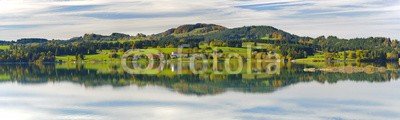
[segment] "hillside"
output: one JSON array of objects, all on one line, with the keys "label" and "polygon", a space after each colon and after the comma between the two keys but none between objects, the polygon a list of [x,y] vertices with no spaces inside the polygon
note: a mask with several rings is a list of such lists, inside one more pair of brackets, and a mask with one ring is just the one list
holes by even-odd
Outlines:
[{"label": "hillside", "polygon": [[259,39],[268,40],[282,40],[297,41],[299,40],[299,36],[295,35],[289,33],[270,26],[246,26],[244,27],[243,27],[228,29],[221,31],[209,34],[206,37],[206,39],[210,39],[210,40],[214,39],[223,40],[255,40]]},{"label": "hillside", "polygon": [[47,39],[39,38],[23,38],[18,40],[17,39],[17,43],[22,44],[37,43],[44,43],[48,41]]},{"label": "hillside", "polygon": [[12,43],[9,41],[0,40],[0,45],[7,45]]},{"label": "hillside", "polygon": [[167,39],[182,40],[191,40],[195,39],[195,41],[224,40],[222,41],[241,40],[266,40],[295,41],[299,41],[300,37],[278,29],[270,26],[247,26],[236,28],[227,28],[223,26],[219,25],[211,24],[203,24],[199,23],[197,24],[191,24],[179,26],[177,28],[173,28],[161,33],[149,37],[146,39],[153,40],[163,40]]},{"label": "hillside", "polygon": [[193,41],[198,42],[202,41],[217,40],[229,41],[236,40],[260,40],[297,41],[301,38],[300,37],[276,28],[269,26],[247,26],[235,28],[228,28],[220,25],[212,24],[196,23],[198,24],[188,24],[169,29],[164,32],[147,36],[141,33],[135,36],[130,35],[121,33],[113,33],[110,35],[103,35],[91,33],[92,34],[85,34],[82,36],[76,37],[69,39],[70,42],[83,41],[106,41],[125,40],[134,39],[151,40],[171,42],[182,41]]},{"label": "hillside", "polygon": [[70,41],[83,41],[81,40],[86,41],[94,40],[101,41],[108,41],[124,39],[130,39],[131,37],[130,35],[121,33],[113,33],[110,35],[103,35],[95,34],[91,33],[93,34],[86,34],[82,36],[78,37],[71,38]]},{"label": "hillside", "polygon": [[157,34],[160,35],[165,36],[172,35],[176,36],[187,35],[203,35],[209,33],[221,31],[226,30],[227,28],[223,26],[212,24],[208,24],[199,23],[195,24],[192,24],[182,25],[176,28],[172,28],[164,32]]},{"label": "hillside", "polygon": [[308,37],[301,37],[270,26],[247,26],[235,28],[227,28],[219,25],[197,23],[199,24],[184,25],[173,28],[161,33],[151,35],[137,34],[136,36],[120,33],[114,33],[110,35],[90,34],[84,34],[83,36],[72,38],[68,40],[50,40],[38,38],[26,38],[11,42],[0,41],[0,62],[46,62],[77,60],[84,61],[102,58],[102,61],[109,61],[120,57],[122,53],[132,49],[147,51],[157,49],[168,55],[182,45],[188,45],[186,49],[191,53],[212,53],[217,51],[225,55],[232,53],[239,53],[244,58],[249,57],[244,55],[244,46],[256,46],[255,51],[260,52],[251,57],[265,58],[265,53],[278,53],[282,59],[290,60],[297,59],[303,59],[307,61],[329,61],[336,60],[347,61],[351,60],[356,61],[393,61],[398,60],[400,51],[400,43],[396,40],[391,40],[390,38],[378,37],[347,39],[343,39],[333,36],[312,38]]}]

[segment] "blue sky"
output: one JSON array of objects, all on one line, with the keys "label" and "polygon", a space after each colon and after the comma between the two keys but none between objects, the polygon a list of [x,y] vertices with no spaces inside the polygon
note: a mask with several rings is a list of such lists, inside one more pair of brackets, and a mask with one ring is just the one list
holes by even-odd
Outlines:
[{"label": "blue sky", "polygon": [[134,35],[139,32],[149,34],[161,32],[169,28],[178,26],[182,24],[205,23],[214,23],[229,27],[237,27],[253,25],[269,25],[298,35],[305,36],[316,37],[322,35],[335,35],[342,38],[347,38],[377,36],[390,37],[396,39],[400,39],[400,0],[200,0],[105,0],[0,0],[0,40],[13,40],[26,37],[42,37],[50,39],[66,39],[88,33],[109,34],[113,32],[120,32]]}]

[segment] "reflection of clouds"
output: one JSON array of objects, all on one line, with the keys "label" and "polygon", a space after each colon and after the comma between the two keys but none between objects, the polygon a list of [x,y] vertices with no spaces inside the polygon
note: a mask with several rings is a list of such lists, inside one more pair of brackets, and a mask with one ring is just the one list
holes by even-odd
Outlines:
[{"label": "reflection of clouds", "polygon": [[298,111],[294,111],[288,110],[278,106],[259,106],[261,107],[256,107],[248,109],[241,110],[240,112],[249,113],[262,114],[279,115],[284,115],[296,113]]},{"label": "reflection of clouds", "polygon": [[20,120],[33,119],[35,115],[36,116],[41,115],[40,113],[36,113],[35,111],[31,110],[18,109],[14,109],[8,108],[9,109],[4,109],[4,107],[0,107],[0,115],[2,119],[7,119]]},{"label": "reflection of clouds", "polygon": [[95,102],[91,102],[84,104],[84,106],[95,107],[130,107],[149,106],[155,106],[153,107],[160,106],[179,106],[196,107],[206,107],[207,105],[200,104],[196,103],[186,102],[182,102],[164,101],[132,101],[124,100],[126,101],[120,100],[114,100],[112,101],[105,101]]},{"label": "reflection of clouds", "polygon": [[386,110],[377,110],[373,108],[371,109],[363,109],[347,108],[343,108],[345,109],[340,109],[340,111],[347,113],[357,114],[371,116],[377,116],[389,118],[396,118],[400,117],[399,112],[397,112]]},{"label": "reflection of clouds", "polygon": [[[213,96],[190,96],[171,91],[164,88],[149,86],[140,88],[132,86],[119,88],[106,87],[86,88],[82,86],[65,82],[52,84],[52,83],[41,85],[23,85],[12,83],[6,83],[0,84],[0,114],[2,118],[17,119],[43,119],[47,118],[62,119],[299,119],[303,118],[318,119],[392,119],[399,117],[400,107],[399,98],[394,96],[399,96],[400,93],[394,91],[399,88],[393,87],[400,84],[397,80],[392,82],[378,84],[374,83],[364,83],[342,82],[335,84],[320,84],[313,82],[293,85],[275,92],[266,94],[256,93],[248,93],[236,92],[229,90],[225,93]],[[355,87],[360,85],[364,87]],[[352,91],[348,92],[350,88]]]},{"label": "reflection of clouds", "polygon": [[96,112],[92,110],[91,110],[76,108],[60,108],[52,110],[51,110],[54,114],[69,115],[67,116],[74,115],[81,115],[86,116],[84,115],[91,116],[97,115],[100,114]]},{"label": "reflection of clouds", "polygon": [[283,101],[296,104],[297,105],[302,107],[311,108],[321,108],[334,107],[338,105],[347,106],[380,106],[383,104],[379,103],[370,101],[360,100],[344,100],[326,99],[309,99],[295,98],[297,99],[293,99],[283,100]]}]

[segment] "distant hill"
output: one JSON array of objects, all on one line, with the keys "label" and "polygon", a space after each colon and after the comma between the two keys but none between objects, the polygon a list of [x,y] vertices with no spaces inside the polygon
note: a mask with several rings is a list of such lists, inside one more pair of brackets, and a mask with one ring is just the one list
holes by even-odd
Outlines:
[{"label": "distant hill", "polygon": [[[126,51],[133,48],[138,49],[168,48],[168,50],[179,47],[183,45],[189,47],[192,53],[211,53],[218,49],[216,52],[229,53],[231,52],[219,48],[222,47],[235,47],[231,49],[243,48],[243,46],[257,46],[257,52],[261,53],[251,57],[265,58],[265,52],[273,52],[277,53],[285,59],[289,61],[296,59],[303,58],[307,61],[330,61],[335,60],[344,61],[351,60],[371,62],[396,61],[399,59],[400,47],[399,41],[388,38],[380,37],[359,38],[349,39],[343,39],[333,36],[321,36],[316,38],[306,37],[301,37],[270,26],[247,26],[235,28],[228,28],[218,25],[197,23],[199,24],[192,24],[179,26],[158,34],[146,35],[140,33],[134,36],[121,33],[112,33],[111,35],[87,34],[67,40],[49,40],[41,38],[26,38],[20,39],[15,42],[8,42],[11,46],[3,45],[0,52],[0,62],[52,62],[56,61],[56,56],[62,56],[69,55],[77,60],[83,60],[85,55],[95,55],[104,50],[119,51]],[[240,52],[233,49],[232,52]],[[29,44],[31,43],[41,43],[39,44]],[[112,59],[115,55],[111,54]]]},{"label": "distant hill", "polygon": [[86,34],[80,37],[76,37],[69,39],[72,41],[87,41],[91,40],[104,41],[108,41],[124,39],[129,39],[131,36],[127,34],[119,33],[112,33],[112,34],[108,36],[106,35],[95,34],[91,33],[93,34]]},{"label": "distant hill", "polygon": [[210,39],[227,40],[254,40],[258,39],[271,40],[281,40],[298,41],[300,37],[284,31],[278,29],[270,26],[247,26],[243,27],[228,29],[206,35],[206,39]]},{"label": "distant hill", "polygon": [[41,38],[21,38],[23,39],[18,39],[17,42],[18,44],[22,44],[37,43],[44,43],[48,41],[47,39]]},{"label": "distant hill", "polygon": [[78,37],[71,38],[70,41],[88,41],[92,40],[99,41],[109,41],[134,38],[149,40],[182,40],[187,41],[194,40],[198,41],[211,40],[221,40],[225,41],[234,40],[271,40],[294,41],[298,41],[301,37],[270,26],[247,26],[235,28],[228,28],[220,25],[212,24],[196,23],[198,24],[189,24],[178,26],[179,27],[169,29],[164,32],[147,36],[143,34],[139,34],[135,36],[131,36],[127,34],[119,33],[113,33],[110,35],[90,34],[86,34],[82,36]]},{"label": "distant hill", "polygon": [[11,42],[10,41],[0,40],[0,45],[10,44]]},{"label": "distant hill", "polygon": [[192,24],[182,25],[176,28],[172,28],[166,31],[159,34],[158,35],[166,36],[171,35],[179,36],[182,35],[203,35],[209,33],[221,31],[226,30],[227,28],[223,26],[212,24],[208,24],[199,23],[195,24]]},{"label": "distant hill", "polygon": [[270,26],[247,26],[235,28],[227,28],[223,26],[214,24],[206,24],[198,23],[194,24],[183,25],[176,28],[172,28],[164,32],[154,35],[158,40],[162,40],[174,38],[182,40],[189,40],[193,38],[207,40],[223,40],[225,41],[234,40],[277,40],[298,41],[301,38],[298,36]]}]

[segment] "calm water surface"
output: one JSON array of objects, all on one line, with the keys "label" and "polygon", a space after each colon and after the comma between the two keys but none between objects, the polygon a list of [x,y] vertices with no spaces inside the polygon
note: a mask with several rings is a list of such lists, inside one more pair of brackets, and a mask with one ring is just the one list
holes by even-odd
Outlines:
[{"label": "calm water surface", "polygon": [[[280,119],[400,119],[400,82],[398,78],[397,64],[380,65],[387,69],[386,71],[352,72],[304,72],[303,69],[313,66],[291,64],[287,65],[279,65],[278,72],[259,74],[254,73],[248,74],[244,72],[237,74],[215,74],[208,72],[201,74],[194,74],[189,72],[184,67],[182,73],[175,73],[173,65],[168,65],[157,74],[138,74],[134,75],[126,73],[119,64],[86,64],[14,65],[0,65],[0,118],[12,119],[152,119]],[[264,72],[263,67],[259,70],[255,68],[251,70]],[[363,68],[368,65],[355,65]]]}]

